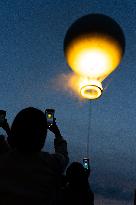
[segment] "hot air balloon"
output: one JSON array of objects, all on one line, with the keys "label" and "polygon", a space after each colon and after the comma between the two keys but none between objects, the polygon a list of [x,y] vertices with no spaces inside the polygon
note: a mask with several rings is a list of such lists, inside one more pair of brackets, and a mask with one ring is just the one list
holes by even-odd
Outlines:
[{"label": "hot air balloon", "polygon": [[117,68],[121,61],[124,53],[125,47],[125,40],[123,32],[121,28],[117,22],[110,17],[102,14],[90,14],[80,18],[73,23],[68,30],[65,36],[64,41],[64,52],[67,63],[72,70],[78,75],[85,79],[80,89],[80,92],[83,97],[89,99],[95,99],[101,96],[103,89],[102,85],[102,81]]}]

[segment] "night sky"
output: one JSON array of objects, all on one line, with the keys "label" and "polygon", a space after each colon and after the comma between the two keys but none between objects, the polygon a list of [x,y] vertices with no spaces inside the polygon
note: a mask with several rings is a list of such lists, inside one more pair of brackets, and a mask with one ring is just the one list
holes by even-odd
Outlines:
[{"label": "night sky", "polygon": [[[0,98],[0,109],[7,110],[7,118],[10,125],[18,111],[29,106],[34,106],[44,111],[47,108],[55,108],[56,112],[57,123],[68,142],[69,153],[71,162],[77,160],[82,162],[82,158],[86,155],[89,115],[89,110],[91,105],[90,144],[90,148],[89,157],[91,161],[92,174],[91,179],[92,188],[95,193],[96,205],[99,205],[102,200],[105,205],[116,204],[122,205],[125,204],[132,204],[134,190],[136,187],[136,125],[136,74],[135,70],[136,66],[136,0],[130,0],[57,0],[1,0],[0,3]],[[106,88],[101,98],[90,103],[87,101],[82,101],[67,87],[67,78],[71,72],[65,60],[63,50],[63,41],[67,30],[72,23],[80,17],[91,13],[101,13],[110,16],[119,23],[124,32],[126,40],[126,48],[124,57],[118,69],[105,80],[104,85]],[[49,133],[44,150],[53,151],[53,135]]]}]

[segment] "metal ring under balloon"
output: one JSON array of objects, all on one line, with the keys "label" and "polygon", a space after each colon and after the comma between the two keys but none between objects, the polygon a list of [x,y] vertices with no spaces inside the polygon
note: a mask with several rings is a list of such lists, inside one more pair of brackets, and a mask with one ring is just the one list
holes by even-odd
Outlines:
[{"label": "metal ring under balloon", "polygon": [[95,99],[99,98],[102,94],[102,90],[103,91],[99,86],[95,85],[86,85],[82,87],[80,91],[81,94],[84,98],[92,100]]}]

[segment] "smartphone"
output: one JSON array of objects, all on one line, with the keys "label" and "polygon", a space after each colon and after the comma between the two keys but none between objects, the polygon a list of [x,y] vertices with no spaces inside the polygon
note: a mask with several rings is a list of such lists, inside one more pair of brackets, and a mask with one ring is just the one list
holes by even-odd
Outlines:
[{"label": "smartphone", "polygon": [[89,170],[90,168],[89,162],[89,158],[83,158],[83,165],[85,169]]},{"label": "smartphone", "polygon": [[54,124],[55,123],[55,119],[54,116],[55,110],[53,109],[46,109],[45,112],[46,113],[47,123],[49,126]]},{"label": "smartphone", "polygon": [[6,111],[2,110],[0,110],[0,126],[4,123],[6,115]]}]

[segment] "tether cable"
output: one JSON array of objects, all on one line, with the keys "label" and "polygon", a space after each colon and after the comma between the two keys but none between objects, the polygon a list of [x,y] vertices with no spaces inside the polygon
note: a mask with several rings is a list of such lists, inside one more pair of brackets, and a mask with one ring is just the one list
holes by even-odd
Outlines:
[{"label": "tether cable", "polygon": [[90,137],[91,123],[91,117],[92,111],[91,104],[91,100],[89,100],[89,110],[88,114],[89,112],[88,119],[88,123],[87,136],[87,156],[89,159],[90,145]]}]

